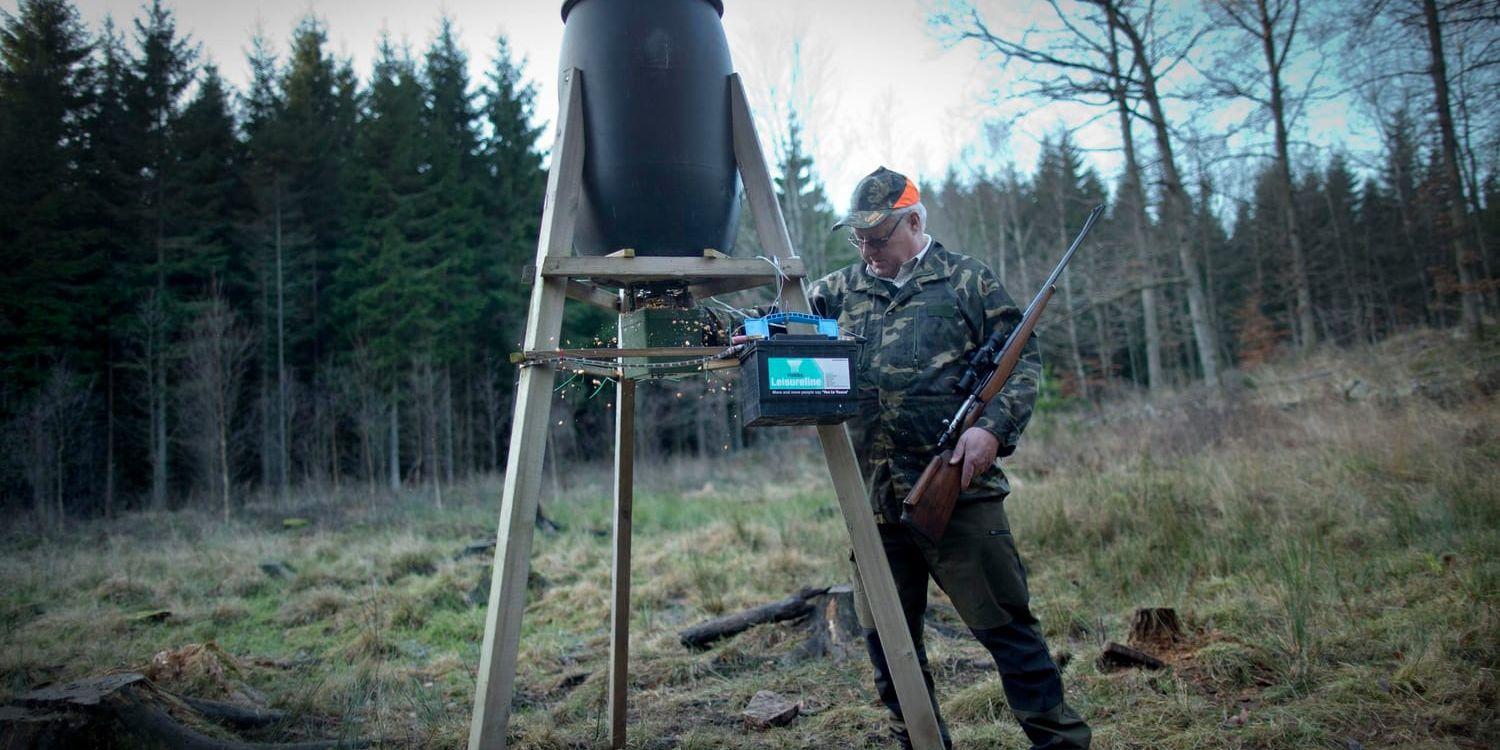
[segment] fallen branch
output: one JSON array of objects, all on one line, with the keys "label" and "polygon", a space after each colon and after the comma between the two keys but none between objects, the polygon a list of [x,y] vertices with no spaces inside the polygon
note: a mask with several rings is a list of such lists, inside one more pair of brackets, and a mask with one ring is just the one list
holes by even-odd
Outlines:
[{"label": "fallen branch", "polygon": [[1160,669],[1166,666],[1163,661],[1147,653],[1113,642],[1109,642],[1098,659],[1097,665],[1101,671],[1107,672],[1127,668],[1135,668]]},{"label": "fallen branch", "polygon": [[683,645],[693,650],[703,650],[716,641],[736,635],[756,625],[798,619],[811,614],[814,608],[810,600],[827,593],[830,587],[805,589],[785,599],[721,617],[680,631],[679,636]]}]

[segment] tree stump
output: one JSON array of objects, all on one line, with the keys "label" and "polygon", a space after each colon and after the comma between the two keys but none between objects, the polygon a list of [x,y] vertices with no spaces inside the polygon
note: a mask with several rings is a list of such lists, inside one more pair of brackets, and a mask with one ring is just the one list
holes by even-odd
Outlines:
[{"label": "tree stump", "polygon": [[39,689],[17,697],[15,704],[0,707],[0,748],[23,747],[43,750],[120,745],[126,739],[125,746],[180,748],[186,750],[321,750],[338,747],[368,747],[369,740],[304,742],[285,744],[249,742],[210,736],[193,727],[210,722],[233,728],[259,728],[285,720],[282,713],[203,699],[179,697],[157,686],[142,673],[117,673]]},{"label": "tree stump", "polygon": [[1129,641],[1138,645],[1142,644],[1164,646],[1175,644],[1184,639],[1184,629],[1174,608],[1138,608],[1133,617],[1130,629]]},{"label": "tree stump", "polygon": [[808,601],[813,607],[804,624],[808,637],[787,659],[792,662],[818,658],[828,658],[838,661],[864,654],[862,631],[854,604],[852,586],[845,584],[830,587],[822,594]]}]

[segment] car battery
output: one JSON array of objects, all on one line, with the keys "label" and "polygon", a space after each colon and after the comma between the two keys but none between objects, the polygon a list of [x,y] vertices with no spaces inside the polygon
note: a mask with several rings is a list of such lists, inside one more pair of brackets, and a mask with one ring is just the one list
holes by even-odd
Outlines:
[{"label": "car battery", "polygon": [[[831,328],[833,335],[781,335],[750,340],[740,355],[742,421],[745,427],[833,424],[842,423],[857,414],[856,371],[860,348],[859,342],[837,339],[836,325]],[[782,315],[783,320],[813,323],[811,316]],[[755,332],[756,328],[747,321],[746,332]],[[824,325],[819,330],[831,330]]]}]

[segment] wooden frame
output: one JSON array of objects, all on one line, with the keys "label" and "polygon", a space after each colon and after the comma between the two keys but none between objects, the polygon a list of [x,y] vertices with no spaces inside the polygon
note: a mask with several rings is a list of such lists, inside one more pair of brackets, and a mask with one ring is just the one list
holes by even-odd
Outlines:
[{"label": "wooden frame", "polygon": [[[568,296],[623,313],[630,308],[624,293],[615,298],[594,283],[673,279],[687,281],[695,297],[782,282],[783,305],[794,311],[809,311],[803,265],[792,249],[739,75],[729,76],[734,151],[757,232],[779,269],[766,261],[729,258],[716,251],[685,258],[639,257],[624,252],[602,258],[572,257],[571,247],[580,199],[584,151],[581,72],[571,68],[562,76],[562,107],[548,182],[523,351],[530,360],[569,354],[558,350],[564,302]],[[520,371],[469,742],[470,750],[505,749],[543,459],[555,368],[534,361]],[[915,748],[941,750],[937,721],[922,676],[846,427],[819,426],[818,433],[858,567]],[[615,507],[608,704],[612,748],[625,748],[634,432],[634,382],[614,371],[617,384]],[[620,358],[622,350],[577,350]],[[682,356],[712,349],[688,347]]]}]

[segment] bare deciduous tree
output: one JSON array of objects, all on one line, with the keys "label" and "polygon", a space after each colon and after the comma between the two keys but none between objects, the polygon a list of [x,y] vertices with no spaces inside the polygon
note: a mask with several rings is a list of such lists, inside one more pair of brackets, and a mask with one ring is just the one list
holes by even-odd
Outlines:
[{"label": "bare deciduous tree", "polygon": [[216,288],[190,329],[185,347],[180,388],[183,419],[180,431],[186,446],[197,462],[204,485],[218,501],[226,520],[231,516],[233,502],[234,461],[238,452],[232,442],[243,380],[250,362],[252,339]]},{"label": "bare deciduous tree", "polygon": [[76,451],[88,427],[84,424],[92,386],[81,382],[79,376],[64,362],[53,367],[41,386],[8,426],[8,452],[18,464],[26,483],[30,486],[34,512],[38,518],[60,525],[65,519],[67,490],[71,470],[81,460]]},{"label": "bare deciduous tree", "polygon": [[[1289,126],[1301,97],[1290,97],[1286,77],[1290,60],[1295,60],[1292,51],[1299,43],[1299,34],[1306,36],[1306,21],[1301,0],[1215,0],[1212,7],[1220,24],[1253,42],[1261,50],[1264,67],[1243,63],[1244,56],[1238,51],[1220,56],[1212,66],[1206,66],[1203,72],[1222,95],[1248,99],[1264,110],[1273,125],[1275,154],[1274,172],[1279,184],[1278,195],[1291,261],[1290,271],[1295,297],[1293,308],[1298,345],[1305,348],[1315,344],[1317,337],[1307,255],[1307,245],[1293,200],[1294,193],[1289,154]],[[1302,92],[1305,98],[1310,86]]]}]

